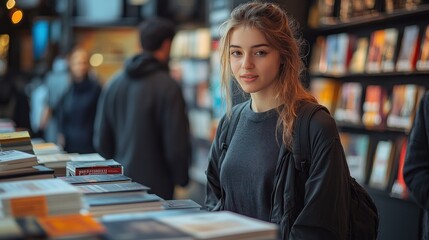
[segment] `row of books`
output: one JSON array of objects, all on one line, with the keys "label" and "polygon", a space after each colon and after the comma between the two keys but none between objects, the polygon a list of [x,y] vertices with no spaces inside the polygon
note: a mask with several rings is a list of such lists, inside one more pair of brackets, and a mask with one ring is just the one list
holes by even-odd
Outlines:
[{"label": "row of books", "polygon": [[315,74],[320,73],[324,74],[341,75],[352,73],[369,73],[396,72],[429,71],[429,24],[425,29],[421,29],[416,25],[411,25],[405,27],[401,36],[399,29],[395,28],[380,29],[372,32],[370,37],[366,36],[356,36],[350,33],[342,33],[325,36],[318,36],[313,46],[310,67],[310,71]]},{"label": "row of books", "polygon": [[365,18],[378,16],[381,14],[390,14],[399,10],[412,10],[421,5],[422,0],[373,0],[369,1],[355,0],[316,0],[313,5],[309,15],[309,25],[314,28],[320,26],[337,24],[343,22],[349,22],[361,18]]},{"label": "row of books", "polygon": [[402,84],[394,85],[391,90],[381,85],[368,85],[364,87],[360,82],[347,82],[341,83],[333,79],[323,78],[318,78],[311,81],[310,86],[311,92],[321,104],[326,106],[339,124],[343,124],[382,129],[388,128],[409,131],[412,125],[419,102],[425,91],[425,87],[414,84]]},{"label": "row of books", "polygon": [[[20,237],[27,238],[56,238],[67,237],[71,239],[80,239],[85,236],[98,237],[105,239],[144,239],[151,237],[166,239],[219,239],[223,237],[230,239],[247,239],[252,236],[258,239],[277,239],[278,225],[269,223],[228,212],[206,212],[200,210],[201,206],[189,199],[177,200],[164,200],[154,194],[147,193],[151,188],[135,182],[121,174],[105,174],[101,175],[68,176],[54,179],[46,179],[30,181],[20,181],[0,183],[0,198],[3,217],[0,217],[0,239],[10,239]],[[30,225],[38,231],[27,231]]]},{"label": "row of books", "polygon": [[372,188],[384,191],[388,191],[393,195],[401,198],[405,198],[409,195],[402,175],[403,166],[405,159],[407,140],[404,136],[396,139],[380,139],[372,138],[368,135],[364,134],[349,133],[341,132],[340,137],[344,150],[350,171],[350,174],[359,182]]}]

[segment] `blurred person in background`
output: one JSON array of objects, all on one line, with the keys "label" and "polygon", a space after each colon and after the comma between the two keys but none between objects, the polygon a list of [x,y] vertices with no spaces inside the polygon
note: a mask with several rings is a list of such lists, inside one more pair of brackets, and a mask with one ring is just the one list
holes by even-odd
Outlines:
[{"label": "blurred person in background", "polygon": [[63,146],[65,151],[71,153],[91,153],[95,152],[92,140],[93,136],[95,115],[98,101],[101,91],[101,86],[98,80],[90,70],[89,59],[89,54],[85,49],[77,47],[72,50],[68,60],[69,66],[69,87],[62,97],[57,108],[58,112],[58,124],[59,136],[58,143]]},{"label": "blurred person in background", "polygon": [[152,18],[142,23],[139,28],[142,51],[134,56],[125,63],[124,69],[111,79],[103,91],[98,105],[94,141],[97,152],[105,158],[113,158],[124,166],[124,173],[135,181],[150,187],[151,192],[165,199],[173,199],[175,185],[186,186],[189,180],[188,171],[191,159],[191,151],[189,125],[182,91],[180,86],[169,74],[168,64],[172,39],[176,33],[174,24],[164,19],[158,18]]},{"label": "blurred person in background", "polygon": [[73,48],[67,56],[58,56],[55,60],[51,71],[47,73],[43,85],[46,92],[46,96],[43,103],[43,109],[39,125],[39,129],[43,132],[43,137],[45,141],[55,143],[63,146],[65,151],[76,153],[89,153],[94,152],[92,141],[92,137],[96,106],[101,90],[98,80],[90,71],[88,52],[78,46]]}]

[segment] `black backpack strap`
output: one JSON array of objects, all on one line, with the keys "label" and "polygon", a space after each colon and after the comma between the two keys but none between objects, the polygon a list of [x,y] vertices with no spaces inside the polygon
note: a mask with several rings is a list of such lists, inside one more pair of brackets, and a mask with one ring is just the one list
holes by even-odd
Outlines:
[{"label": "black backpack strap", "polygon": [[[241,104],[234,108],[232,110],[231,118],[227,119],[224,123],[222,127],[222,132],[227,134],[222,134],[223,138],[221,140],[221,149],[222,151],[226,151],[230,143],[239,121],[242,110],[247,106],[247,102]],[[220,167],[221,163],[219,163]]]},{"label": "black backpack strap", "polygon": [[304,173],[308,173],[309,167],[311,163],[311,152],[309,131],[310,125],[310,121],[314,113],[322,109],[329,113],[329,111],[322,105],[310,102],[303,102],[299,108],[299,112],[295,121],[293,140],[293,144],[292,149],[295,162],[295,168],[300,172]]}]

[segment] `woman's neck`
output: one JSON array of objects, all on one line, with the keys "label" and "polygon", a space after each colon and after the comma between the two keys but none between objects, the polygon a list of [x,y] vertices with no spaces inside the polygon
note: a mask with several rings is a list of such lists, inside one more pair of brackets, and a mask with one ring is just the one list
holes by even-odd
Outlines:
[{"label": "woman's neck", "polygon": [[269,97],[265,97],[259,96],[256,94],[251,94],[252,101],[251,103],[251,107],[254,112],[265,112],[272,109],[277,107],[280,105],[276,99],[273,96]]}]

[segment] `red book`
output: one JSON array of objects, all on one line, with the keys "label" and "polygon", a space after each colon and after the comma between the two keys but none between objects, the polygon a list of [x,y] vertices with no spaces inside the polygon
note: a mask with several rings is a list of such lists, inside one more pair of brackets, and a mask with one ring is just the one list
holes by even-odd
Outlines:
[{"label": "red book", "polygon": [[67,162],[67,176],[74,176],[91,175],[114,174],[123,174],[123,168],[121,164],[113,160],[106,160],[104,161],[88,161],[83,162],[73,161]]}]

